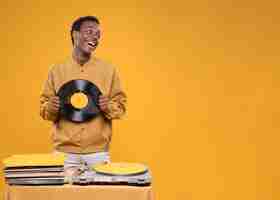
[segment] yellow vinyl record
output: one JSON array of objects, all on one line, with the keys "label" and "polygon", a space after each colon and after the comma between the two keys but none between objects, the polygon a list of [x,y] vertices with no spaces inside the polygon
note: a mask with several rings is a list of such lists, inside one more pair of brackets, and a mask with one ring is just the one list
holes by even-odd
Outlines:
[{"label": "yellow vinyl record", "polygon": [[14,155],[4,159],[3,161],[4,167],[23,167],[42,166],[62,166],[64,165],[65,155],[63,154],[21,154],[19,155]]},{"label": "yellow vinyl record", "polygon": [[132,175],[141,174],[147,172],[148,169],[147,168],[145,165],[137,163],[106,163],[104,164],[98,164],[93,166],[92,169],[98,173],[108,175],[121,175],[125,176]]}]

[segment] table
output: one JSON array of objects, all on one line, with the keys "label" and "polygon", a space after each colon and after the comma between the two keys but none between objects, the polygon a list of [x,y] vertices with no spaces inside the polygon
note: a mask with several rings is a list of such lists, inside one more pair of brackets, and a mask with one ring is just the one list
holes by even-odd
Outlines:
[{"label": "table", "polygon": [[147,186],[141,187],[133,186],[111,185],[113,186],[105,185],[89,185],[85,186],[71,185],[65,185],[61,186],[5,186],[5,196],[4,200],[65,200],[126,200],[154,200],[154,198],[151,186]]}]

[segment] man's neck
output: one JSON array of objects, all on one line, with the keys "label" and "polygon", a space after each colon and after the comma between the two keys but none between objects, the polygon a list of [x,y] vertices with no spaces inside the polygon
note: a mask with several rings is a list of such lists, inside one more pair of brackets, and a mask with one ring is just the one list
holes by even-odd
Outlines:
[{"label": "man's neck", "polygon": [[72,56],[73,58],[78,64],[83,65],[90,60],[91,56],[91,54],[88,54],[83,52],[79,49],[78,48],[74,48],[73,51]]}]

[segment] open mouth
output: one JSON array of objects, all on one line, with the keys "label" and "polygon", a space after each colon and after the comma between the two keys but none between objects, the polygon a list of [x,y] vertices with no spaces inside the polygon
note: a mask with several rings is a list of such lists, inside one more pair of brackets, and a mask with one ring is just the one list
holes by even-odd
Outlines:
[{"label": "open mouth", "polygon": [[88,46],[91,48],[95,48],[97,45],[97,43],[95,42],[88,42]]}]

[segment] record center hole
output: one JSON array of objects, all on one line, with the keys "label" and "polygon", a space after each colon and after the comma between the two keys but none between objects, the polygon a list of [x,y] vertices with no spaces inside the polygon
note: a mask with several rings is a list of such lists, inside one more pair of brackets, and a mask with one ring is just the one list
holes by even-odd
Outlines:
[{"label": "record center hole", "polygon": [[71,105],[75,108],[77,109],[81,109],[87,106],[88,104],[88,99],[87,95],[81,92],[76,92],[78,93],[75,93],[71,96],[70,101]]}]

